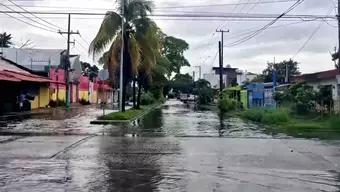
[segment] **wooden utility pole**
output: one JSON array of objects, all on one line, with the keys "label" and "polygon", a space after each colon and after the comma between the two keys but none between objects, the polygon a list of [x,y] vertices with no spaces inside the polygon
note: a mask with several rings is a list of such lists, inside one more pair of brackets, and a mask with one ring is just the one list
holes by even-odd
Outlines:
[{"label": "wooden utility pole", "polygon": [[224,33],[227,32],[228,34],[229,30],[225,30],[219,29],[221,30],[217,30],[215,31],[221,33],[221,48],[222,46],[221,51],[221,61],[223,67],[224,65],[224,53],[223,49],[224,45]]},{"label": "wooden utility pole", "polygon": [[75,42],[71,42],[70,40],[70,36],[74,34],[78,34],[79,36],[79,31],[75,32],[71,31],[71,14],[68,14],[68,27],[67,32],[59,31],[60,34],[67,34],[67,42],[66,59],[67,57],[66,63],[64,63],[65,76],[66,92],[66,107],[69,108],[70,106],[70,91],[69,80],[70,56],[70,44]]},{"label": "wooden utility pole", "polygon": [[219,68],[220,84],[220,98],[222,98],[223,84],[223,71],[222,56],[222,44],[220,40],[219,42]]}]

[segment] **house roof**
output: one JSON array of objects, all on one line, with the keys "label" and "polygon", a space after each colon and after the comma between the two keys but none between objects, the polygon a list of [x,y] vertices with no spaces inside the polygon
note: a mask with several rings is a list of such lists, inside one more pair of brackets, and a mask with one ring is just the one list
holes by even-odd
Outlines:
[{"label": "house roof", "polygon": [[322,80],[327,80],[331,79],[336,78],[337,75],[340,75],[339,70],[337,69],[332,69],[334,70],[323,71],[315,73],[306,74],[295,76],[293,77],[293,81],[299,81],[316,82]]},{"label": "house roof", "polygon": [[50,82],[50,79],[48,78],[36,75],[30,73],[29,70],[25,70],[25,68],[21,67],[19,67],[14,63],[0,57],[0,80],[5,81],[19,82],[23,81],[34,82],[39,82],[41,83]]}]

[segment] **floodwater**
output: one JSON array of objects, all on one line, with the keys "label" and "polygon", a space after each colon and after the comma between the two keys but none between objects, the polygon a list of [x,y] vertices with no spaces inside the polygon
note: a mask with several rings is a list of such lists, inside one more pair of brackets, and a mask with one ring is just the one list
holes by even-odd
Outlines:
[{"label": "floodwater", "polygon": [[155,191],[204,192],[208,191],[217,192],[233,191],[237,192],[250,191],[255,192],[288,191],[293,192],[340,191],[340,141],[328,142],[293,138],[284,134],[272,133],[262,126],[233,117],[221,121],[214,111],[197,111],[175,100],[169,100],[160,108],[150,113],[144,118],[129,125],[91,125],[90,121],[102,114],[102,110],[91,107],[77,108],[69,110],[53,110],[49,114],[33,116],[27,119],[18,119],[0,122],[0,141],[4,141],[8,136],[13,134],[18,136],[6,142],[0,142],[0,191],[12,192],[23,191],[73,191],[144,192]]},{"label": "floodwater", "polygon": [[[221,121],[215,111],[199,111],[187,106],[181,102],[176,100],[168,100],[162,107],[151,112],[142,119],[132,123],[131,125],[91,125],[90,122],[102,114],[103,110],[93,107],[86,107],[67,110],[63,109],[57,109],[53,110],[49,113],[41,115],[35,115],[29,118],[23,119],[17,119],[0,122],[0,133],[5,134],[40,135],[86,135],[91,134],[117,136],[133,136],[156,137],[162,136],[189,137],[223,137],[260,138],[287,137],[283,134],[277,134],[273,135],[267,132],[263,126],[250,122],[244,121],[236,117],[231,117]],[[106,110],[105,113],[113,112],[111,110]]]}]

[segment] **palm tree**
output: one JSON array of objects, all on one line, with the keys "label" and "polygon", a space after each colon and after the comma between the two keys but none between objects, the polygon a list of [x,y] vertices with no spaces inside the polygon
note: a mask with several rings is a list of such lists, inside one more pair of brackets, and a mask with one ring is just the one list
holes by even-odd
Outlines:
[{"label": "palm tree", "polygon": [[0,47],[7,48],[8,48],[13,44],[11,40],[12,38],[11,34],[7,34],[6,32],[2,33],[0,35]]},{"label": "palm tree", "polygon": [[[106,13],[106,15],[96,36],[90,46],[89,53],[94,55],[102,53],[110,44],[109,51],[105,52],[101,60],[104,65],[108,68],[111,80],[114,80],[115,74],[119,75],[123,75],[123,86],[122,90],[123,95],[122,108],[125,112],[125,104],[126,86],[130,83],[134,76],[138,74],[139,69],[141,69],[140,65],[146,66],[152,66],[156,61],[156,56],[158,43],[158,39],[154,32],[157,28],[156,24],[150,19],[147,17],[147,13],[151,13],[153,5],[152,1],[140,0],[123,0],[123,3],[119,3],[119,10],[123,10],[121,6],[124,6],[124,12],[114,12],[110,11]],[[124,68],[123,74],[119,74],[120,55],[122,44],[122,38],[124,40],[123,68]],[[122,19],[124,22],[124,33],[122,37],[122,26],[121,27]],[[142,71],[147,73],[147,70]]]}]

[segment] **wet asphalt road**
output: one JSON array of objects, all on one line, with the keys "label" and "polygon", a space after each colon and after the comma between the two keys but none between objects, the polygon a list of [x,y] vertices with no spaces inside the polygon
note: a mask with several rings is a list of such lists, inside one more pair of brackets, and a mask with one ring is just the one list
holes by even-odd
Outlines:
[{"label": "wet asphalt road", "polygon": [[[64,119],[55,117],[38,117],[31,119],[9,122],[1,127],[2,131],[7,133],[12,131],[16,136],[0,136],[0,191],[140,191],[256,191],[309,191],[340,191],[340,141],[324,141],[297,139],[280,134],[274,135],[266,132],[261,126],[249,123],[233,118],[225,120],[226,125],[221,129],[219,119],[211,112],[193,111],[174,101],[170,101],[159,111],[132,126],[117,127],[113,126],[98,126],[86,124],[96,115],[100,115],[100,111],[90,108],[83,111],[78,111]],[[28,133],[32,132],[41,135],[51,134],[47,136],[25,136],[24,132]]]}]

